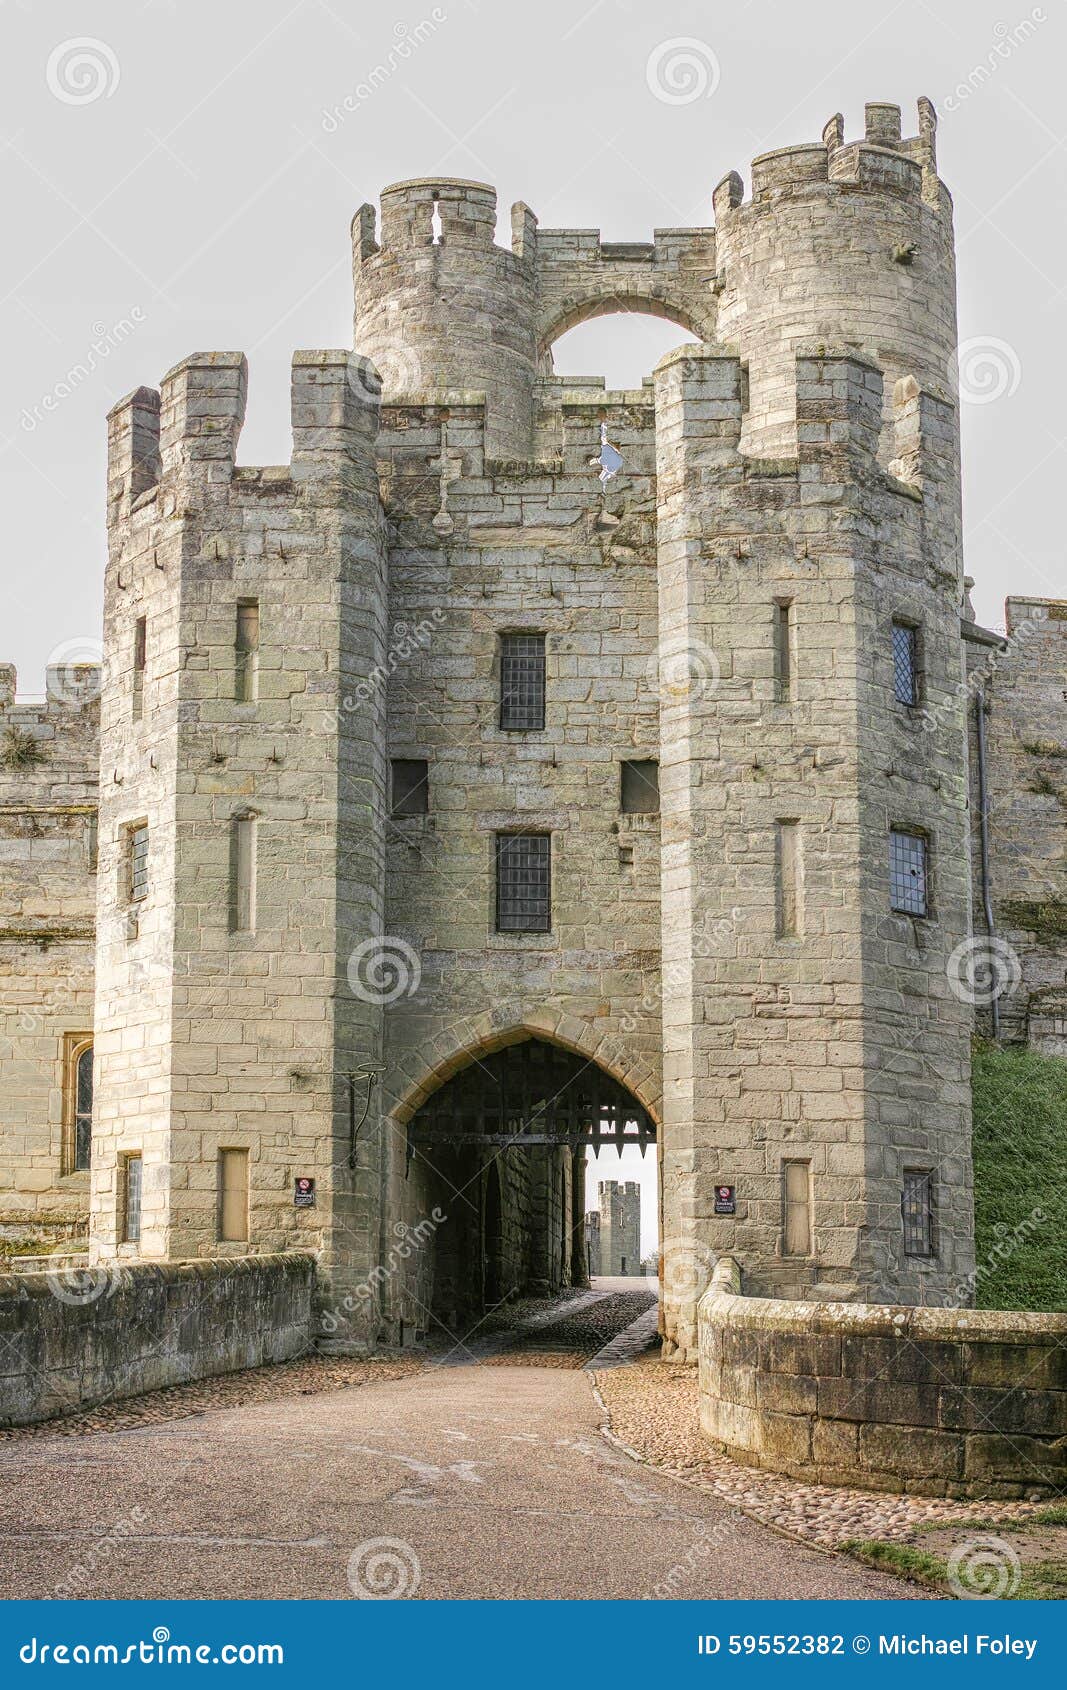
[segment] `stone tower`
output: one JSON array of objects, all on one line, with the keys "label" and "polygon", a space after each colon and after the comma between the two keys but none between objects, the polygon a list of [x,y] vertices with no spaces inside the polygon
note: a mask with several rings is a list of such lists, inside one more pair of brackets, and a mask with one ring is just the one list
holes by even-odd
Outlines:
[{"label": "stone tower", "polygon": [[598,1188],[600,1225],[599,1229],[600,1263],[597,1271],[606,1275],[639,1275],[641,1270],[641,1186],[637,1181],[600,1181]]},{"label": "stone tower", "polygon": [[[955,324],[950,201],[935,172],[933,108],[921,101],[918,138],[902,139],[897,108],[868,106],[864,139],[849,144],[838,116],[817,143],[757,159],[748,203],[734,174],[714,192],[716,227],[658,230],[652,243],[603,243],[597,230],[547,230],[517,205],[509,251],[495,245],[495,191],[442,177],[395,185],[354,221],[356,351],[295,356],[291,464],[236,467],[246,370],[239,354],[198,354],[112,411],[100,791],[93,1252],[176,1257],[312,1245],[324,1263],[324,1332],[351,1345],[427,1328],[447,1260],[447,1306],[579,1277],[584,1203],[578,1122],[658,1138],[666,1351],[693,1352],[696,1304],[718,1251],[739,1257],[750,1289],[812,1298],[937,1301],[970,1270],[969,1009],[950,990],[947,961],[969,931],[967,763],[961,679],[958,427],[950,380]],[[637,308],[671,319],[695,336],[632,393],[552,372],[552,342],[588,316]],[[516,838],[545,869],[538,921],[502,920],[501,866]],[[517,725],[502,707],[505,645],[517,636],[539,675],[529,718]],[[140,1156],[141,1238],[123,1239],[123,1182]],[[910,655],[915,698],[900,699],[898,629]],[[607,484],[598,475],[603,431],[624,462]],[[233,1189],[246,1193],[246,1234],[226,1221]],[[926,1208],[905,1234],[903,1199]]]}]

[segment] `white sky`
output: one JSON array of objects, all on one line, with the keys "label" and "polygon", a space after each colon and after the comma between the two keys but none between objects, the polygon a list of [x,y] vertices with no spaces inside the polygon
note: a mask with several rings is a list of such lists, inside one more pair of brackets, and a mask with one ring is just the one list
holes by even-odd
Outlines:
[{"label": "white sky", "polygon": [[[913,133],[915,96],[926,92],[940,109],[940,166],[956,200],[962,338],[1004,343],[1019,377],[995,402],[964,407],[967,554],[981,620],[1000,623],[1005,592],[1065,594],[1061,502],[1067,433],[1064,423],[1065,181],[1062,86],[1067,10],[1055,5],[1005,10],[1000,0],[907,0],[874,9],[832,0],[805,3],[609,0],[442,0],[433,30],[332,130],[329,117],[410,29],[436,13],[425,0],[404,9],[374,0],[263,0],[253,7],[197,0],[53,0],[48,6],[4,5],[0,78],[5,146],[0,152],[5,226],[0,322],[5,354],[0,440],[4,549],[0,658],[18,662],[23,692],[40,693],[45,662],[59,645],[98,638],[104,556],[104,415],[115,399],[197,349],[243,348],[251,358],[250,403],[240,461],[277,463],[289,459],[289,370],[292,348],[351,344],[350,216],[393,180],[441,172],[495,182],[505,222],[513,199],[528,200],[545,225],[601,226],[607,239],[649,239],[654,226],[711,221],[710,191],[723,174],[771,147],[818,139],[826,117],[842,109],[850,138],[860,132],[864,100],[899,100]],[[559,347],[559,367],[634,386],[678,331],[628,316],[584,326]],[[662,42],[689,37],[719,74],[709,97],[672,105],[652,93],[646,70]],[[49,61],[63,43],[87,35],[103,43],[104,93],[90,102],[58,98]],[[43,406],[96,342],[96,368],[48,411]]]}]

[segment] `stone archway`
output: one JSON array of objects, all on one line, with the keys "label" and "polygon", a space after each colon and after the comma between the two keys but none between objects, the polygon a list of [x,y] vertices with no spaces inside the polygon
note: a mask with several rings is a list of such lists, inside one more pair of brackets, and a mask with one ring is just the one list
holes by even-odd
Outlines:
[{"label": "stone archway", "polygon": [[427,1265],[430,1307],[435,1320],[455,1329],[517,1294],[554,1295],[568,1285],[586,1283],[584,1252],[574,1250],[582,1217],[574,1212],[585,1186],[576,1168],[589,1146],[656,1148],[657,1122],[636,1094],[595,1059],[542,1036],[520,1033],[459,1063],[406,1115],[407,1171],[422,1204],[443,1214]]},{"label": "stone archway", "polygon": [[558,340],[573,329],[602,317],[632,314],[659,319],[674,324],[700,342],[714,338],[715,312],[699,313],[687,305],[654,293],[608,289],[601,293],[586,294],[554,302],[551,313],[540,327],[538,343],[538,368],[540,376],[550,376],[554,371],[553,348]]}]

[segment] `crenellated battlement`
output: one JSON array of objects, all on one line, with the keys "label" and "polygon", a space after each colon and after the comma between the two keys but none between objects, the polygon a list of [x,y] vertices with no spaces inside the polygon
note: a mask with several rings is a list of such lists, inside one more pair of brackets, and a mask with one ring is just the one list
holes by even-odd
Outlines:
[{"label": "crenellated battlement", "polygon": [[824,126],[821,142],[792,145],[757,156],[751,164],[752,201],[744,202],[742,178],[733,170],[714,189],[713,200],[717,225],[748,205],[766,205],[779,195],[809,190],[822,185],[854,186],[923,200],[935,210],[948,209],[950,202],[936,175],[936,115],[930,101],[924,97],[918,101],[919,125],[917,136],[902,140],[901,107],[884,102],[866,105],[863,139],[847,141],[843,115],[837,112]]}]

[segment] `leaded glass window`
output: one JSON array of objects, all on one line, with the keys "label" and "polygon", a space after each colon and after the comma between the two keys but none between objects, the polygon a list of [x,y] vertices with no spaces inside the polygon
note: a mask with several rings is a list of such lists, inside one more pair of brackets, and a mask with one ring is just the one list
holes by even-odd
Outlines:
[{"label": "leaded glass window", "polygon": [[511,731],[540,731],[545,727],[545,636],[538,634],[508,634],[501,638],[501,658],[500,728]]},{"label": "leaded glass window", "polygon": [[918,701],[918,652],[917,631],[913,626],[895,621],[892,626],[892,643],[895,695],[897,702],[913,707]]},{"label": "leaded glass window", "polygon": [[890,876],[891,906],[894,911],[925,917],[928,912],[927,885],[927,842],[922,835],[894,830],[890,834],[889,860]]},{"label": "leaded glass window", "polygon": [[496,837],[497,901],[497,930],[503,932],[547,932],[551,925],[550,888],[550,836],[546,834],[505,834]]}]

